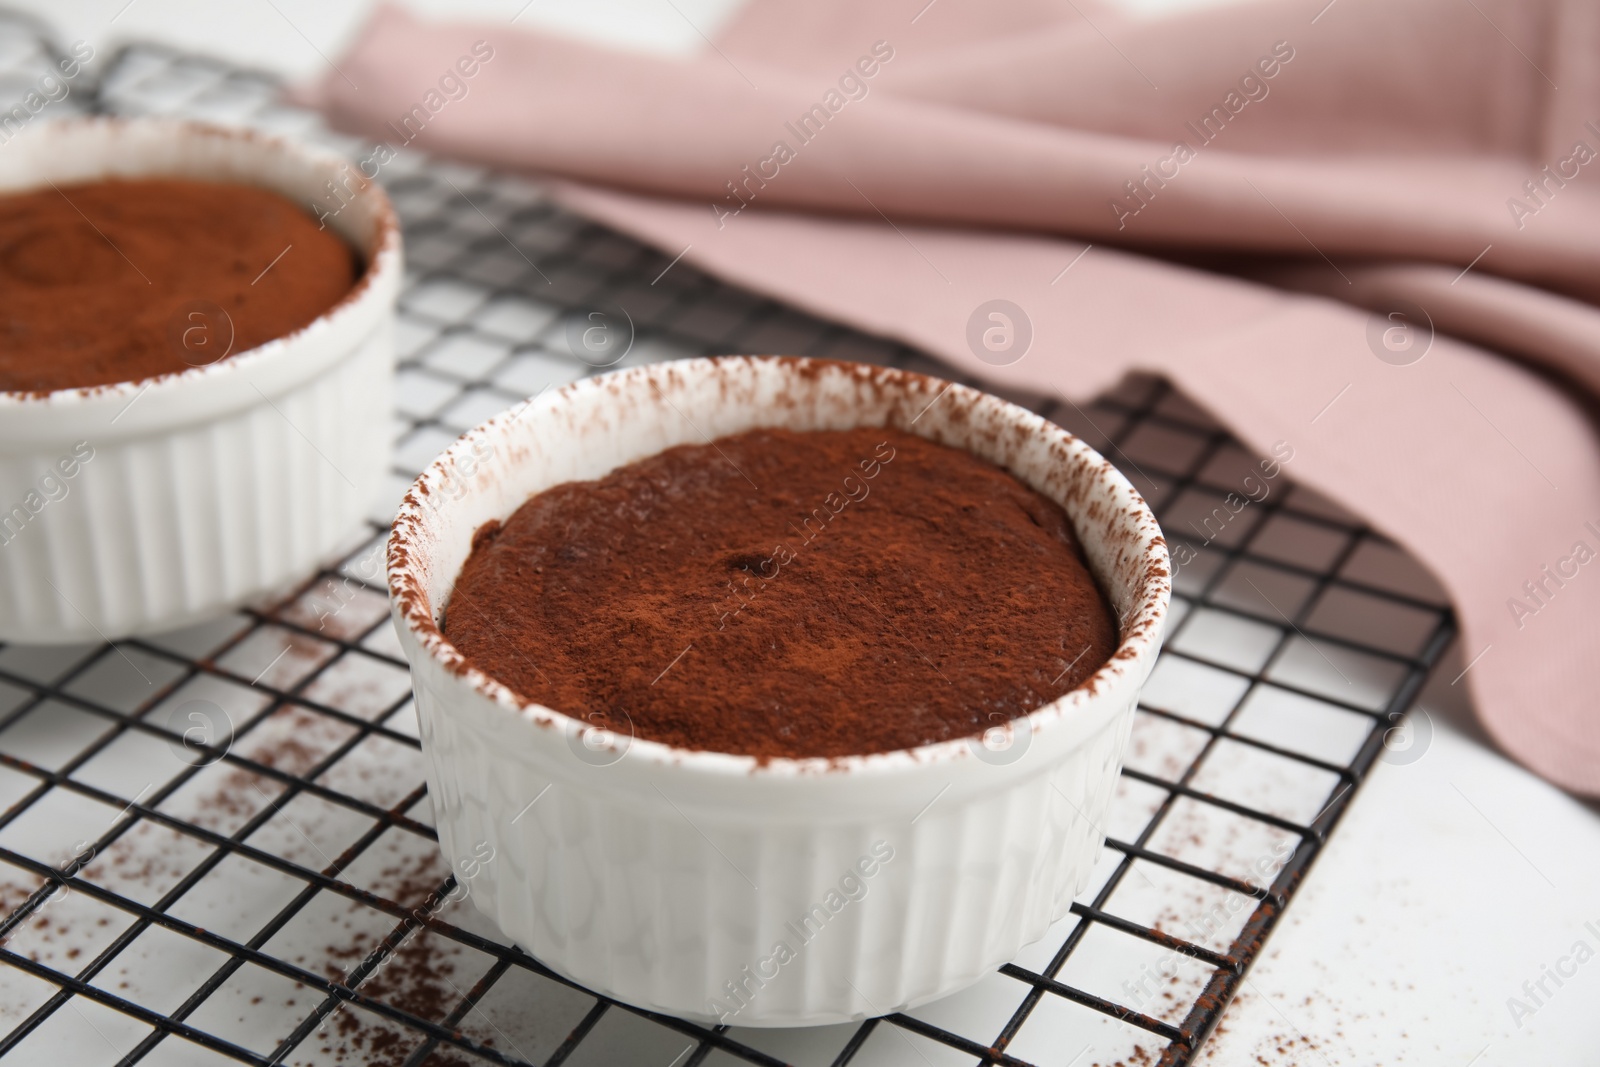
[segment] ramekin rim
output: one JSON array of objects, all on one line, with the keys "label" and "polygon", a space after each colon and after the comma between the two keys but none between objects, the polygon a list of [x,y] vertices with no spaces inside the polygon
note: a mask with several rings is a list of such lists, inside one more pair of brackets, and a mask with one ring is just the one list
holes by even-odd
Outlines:
[{"label": "ramekin rim", "polygon": [[[164,392],[194,388],[203,383],[255,372],[263,365],[282,358],[306,338],[358,313],[400,269],[401,231],[397,214],[383,186],[371,180],[357,195],[374,197],[377,215],[377,236],[371,247],[362,251],[366,261],[361,275],[339,301],[300,328],[209,364],[126,381],[48,390],[0,390],[0,410],[72,406],[134,397],[148,390]],[[42,136],[92,126],[143,126],[168,129],[175,137],[210,136],[277,147],[308,165],[347,161],[340,153],[271,133],[243,127],[230,127],[194,119],[157,116],[115,116],[91,115],[62,119],[40,132]]]},{"label": "ramekin rim", "polygon": [[[499,708],[543,727],[579,733],[585,725],[577,718],[527,699],[469,662],[439,629],[416,563],[426,557],[413,542],[427,531],[427,497],[441,491],[460,453],[522,418],[536,402],[553,405],[589,390],[605,388],[631,376],[647,382],[668,367],[680,371],[738,361],[780,360],[794,365],[825,366],[929,383],[976,402],[997,404],[1001,412],[1065,443],[1086,465],[1099,461],[1098,477],[1106,481],[1133,537],[1132,550],[1140,556],[1140,577],[1135,581],[1134,607],[1120,616],[1119,643],[1104,665],[1077,687],[1011,722],[1026,722],[1033,738],[1115,688],[1126,685],[1158,653],[1172,588],[1170,559],[1163,534],[1151,508],[1123,473],[1075,434],[1016,404],[962,384],[911,371],[814,357],[766,355],[722,355],[651,364],[593,376],[536,395],[468,429],[426,467],[407,490],[392,525],[385,552],[391,611],[401,630],[427,656],[430,665],[458,679]],[[924,769],[972,756],[970,745],[976,734],[910,748],[838,757],[774,757],[763,761],[753,756],[684,748],[636,736],[630,737],[623,755],[644,757],[651,763],[714,776],[786,778],[847,774],[887,775]]]}]

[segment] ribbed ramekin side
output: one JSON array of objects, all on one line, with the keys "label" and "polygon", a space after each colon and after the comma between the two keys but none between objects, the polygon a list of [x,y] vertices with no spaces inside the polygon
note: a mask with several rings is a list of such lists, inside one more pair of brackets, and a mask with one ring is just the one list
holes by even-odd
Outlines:
[{"label": "ribbed ramekin side", "polygon": [[859,820],[760,822],[677,796],[670,781],[650,795],[604,788],[610,770],[557,754],[538,770],[514,754],[542,744],[561,745],[559,732],[510,715],[426,660],[418,688],[419,714],[441,844],[462,879],[462,863],[474,871],[468,895],[510,938],[554,970],[616,999],[668,1013],[741,1025],[805,1025],[875,1015],[915,1006],[976,981],[1043,933],[1087,880],[1103,839],[1102,821],[1133,710],[1132,693],[1094,734],[1055,763],[967,800],[941,799],[920,816],[863,811]]},{"label": "ribbed ramekin side", "polygon": [[[26,522],[14,516],[0,554],[15,611],[0,620],[0,639],[30,643],[105,639],[174,627],[273,590],[307,573],[354,531],[380,490],[391,450],[387,400],[392,391],[392,341],[386,324],[343,360],[292,390],[221,418],[200,420],[165,433],[117,439],[113,425],[98,443],[92,436],[23,454],[0,455],[0,507],[28,510]],[[69,479],[61,474],[63,461],[76,471]]]}]

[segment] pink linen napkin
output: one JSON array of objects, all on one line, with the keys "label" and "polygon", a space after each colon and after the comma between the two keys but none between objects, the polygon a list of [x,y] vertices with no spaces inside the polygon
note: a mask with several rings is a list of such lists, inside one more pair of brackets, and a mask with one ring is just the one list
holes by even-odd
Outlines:
[{"label": "pink linen napkin", "polygon": [[[725,278],[835,320],[910,343],[997,385],[1084,400],[1135,369],[1163,374],[1262,454],[1291,447],[1290,475],[1358,513],[1430,565],[1458,608],[1469,684],[1486,729],[1508,752],[1551,781],[1579,794],[1600,795],[1600,563],[1600,459],[1593,413],[1600,386],[1600,5],[1596,0],[1273,0],[1142,22],[1086,2],[1037,0],[753,0],[695,60],[622,54],[498,24],[427,25],[392,7],[380,10],[312,95],[337,125],[429,151],[561,176],[567,205]],[[969,344],[969,318],[994,298],[1020,306],[1033,330],[1027,354],[1002,367]],[[1170,531],[1177,557],[1201,539]]]}]

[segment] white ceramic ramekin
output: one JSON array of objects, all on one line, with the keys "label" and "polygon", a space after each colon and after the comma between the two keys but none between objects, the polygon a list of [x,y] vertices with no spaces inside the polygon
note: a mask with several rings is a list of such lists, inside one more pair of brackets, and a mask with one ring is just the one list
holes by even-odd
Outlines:
[{"label": "white ceramic ramekin", "polygon": [[[973,983],[1043,934],[1087,884],[1140,688],[1156,658],[1170,591],[1168,555],[1155,518],[1126,479],[1086,444],[1028,411],[960,385],[884,368],[787,358],[731,357],[661,364],[589,379],[539,397],[470,431],[423,474],[400,509],[387,553],[396,626],[412,666],[428,778],[441,844],[468,896],[512,938],[546,964],[588,987],[643,1008],[740,1025],[782,1026],[838,1022],[915,1006]],[[772,760],[683,750],[605,730],[527,702],[466,663],[436,626],[477,528],[557,483],[590,479],[664,449],[757,428],[837,429],[890,425],[997,462],[1063,506],[1080,534],[1090,566],[1121,618],[1121,644],[1112,659],[1082,687],[990,736],[840,760]]]},{"label": "white ceramic ramekin", "polygon": [[0,640],[41,643],[104,639],[176,627],[262,595],[304,575],[352,534],[381,490],[392,446],[393,309],[402,274],[399,228],[388,200],[376,184],[355,190],[350,167],[338,157],[254,133],[165,120],[70,120],[32,128],[0,151],[0,193],[114,177],[173,177],[246,183],[278,191],[317,214],[362,253],[366,272],[344,301],[300,331],[206,365],[142,381],[37,394],[0,392]]}]

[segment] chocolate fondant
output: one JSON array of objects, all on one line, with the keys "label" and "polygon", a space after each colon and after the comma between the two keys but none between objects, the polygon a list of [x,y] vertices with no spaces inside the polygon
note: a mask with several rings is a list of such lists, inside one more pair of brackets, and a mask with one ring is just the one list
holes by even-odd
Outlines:
[{"label": "chocolate fondant", "polygon": [[299,329],[338,303],[353,287],[360,265],[353,249],[282,195],[246,185],[164,179],[103,181],[50,187],[0,197],[0,390],[34,392],[134,381],[213,363]]},{"label": "chocolate fondant", "polygon": [[562,484],[532,497],[505,521],[480,528],[446,609],[443,631],[469,661],[525,698],[613,731],[694,749],[772,757],[831,757],[889,751],[982,733],[1047,703],[1087,680],[1113,653],[1118,639],[1115,617],[1089,570],[1062,508],[998,468],[967,453],[891,429],[869,428],[835,432],[754,431],[706,444],[674,448],[589,482]]}]

